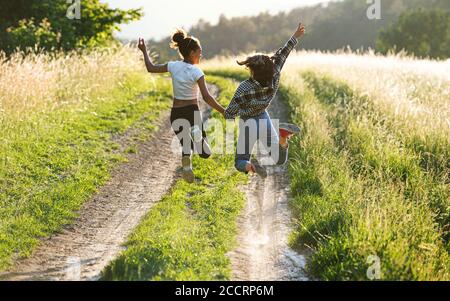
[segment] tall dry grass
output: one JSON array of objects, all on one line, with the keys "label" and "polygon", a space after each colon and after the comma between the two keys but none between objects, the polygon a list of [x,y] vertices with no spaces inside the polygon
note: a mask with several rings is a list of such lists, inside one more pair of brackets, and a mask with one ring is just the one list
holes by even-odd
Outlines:
[{"label": "tall dry grass", "polygon": [[[348,52],[327,53],[316,51],[299,51],[290,56],[284,70],[285,76],[299,72],[310,71],[324,73],[347,82],[351,87],[364,95],[370,95],[384,112],[391,114],[409,123],[413,122],[415,126],[429,129],[433,131],[441,131],[449,137],[450,119],[450,60],[445,61],[421,60],[401,55],[383,56],[368,52],[363,54]],[[204,62],[204,68],[215,69],[231,68],[229,66],[237,66],[234,58],[221,57]]]},{"label": "tall dry grass", "polygon": [[[296,226],[291,240],[296,247],[310,247],[313,251],[307,269],[315,277],[328,280],[367,280],[368,258],[376,255],[381,261],[381,280],[449,280],[448,256],[449,242],[448,164],[449,160],[449,93],[450,82],[449,63],[398,56],[381,57],[374,54],[299,52],[289,58],[284,71],[280,91],[286,98],[292,110],[292,119],[302,127],[302,135],[291,142],[289,162],[293,197],[291,201]],[[231,58],[222,58],[205,62],[204,67],[220,75],[242,79],[246,76]]]},{"label": "tall dry grass", "polygon": [[[423,156],[425,161],[429,161],[439,169],[441,174],[445,173],[446,166],[450,152],[450,60],[445,61],[425,60],[401,55],[381,56],[371,52],[363,53],[342,52],[330,53],[303,51],[298,51],[290,56],[286,64],[283,76],[285,80],[310,71],[320,75],[324,75],[345,83],[359,96],[366,98],[367,104],[373,110],[365,114],[388,124],[390,130],[405,146],[413,148]],[[222,57],[204,63],[204,68],[215,69],[226,69],[236,65],[235,59]]]},{"label": "tall dry grass", "polygon": [[[41,237],[47,237],[73,221],[74,214],[111,175],[111,170],[124,159],[128,151],[134,149],[138,139],[148,139],[157,128],[155,124],[161,113],[169,108],[171,103],[170,82],[161,77],[150,77],[147,72],[137,49],[122,47],[116,49],[78,53],[34,54],[25,56],[19,52],[8,59],[0,54],[0,271],[12,264],[17,257],[27,256],[39,243]],[[117,138],[133,127],[131,135],[122,148],[117,142]]]},{"label": "tall dry grass", "polygon": [[47,112],[68,104],[76,104],[78,108],[82,108],[85,103],[89,103],[92,97],[98,91],[104,91],[117,85],[117,81],[122,79],[124,75],[134,71],[142,71],[143,67],[137,51],[128,47],[109,50],[95,51],[85,54],[72,53],[40,54],[25,55],[21,53],[17,53],[8,58],[0,52],[0,113],[2,117],[11,120],[24,119],[29,114],[39,112]]},{"label": "tall dry grass", "polygon": [[338,54],[326,54],[318,52],[309,53],[301,52],[292,57],[286,69],[287,73],[309,70],[325,74],[344,81],[354,90],[360,94],[370,96],[377,109],[395,119],[398,127],[404,129],[405,133],[413,131],[424,137],[428,136],[431,132],[443,137],[450,137],[450,60],[446,61],[420,60],[403,56],[381,56],[370,53],[360,55],[352,53]]}]

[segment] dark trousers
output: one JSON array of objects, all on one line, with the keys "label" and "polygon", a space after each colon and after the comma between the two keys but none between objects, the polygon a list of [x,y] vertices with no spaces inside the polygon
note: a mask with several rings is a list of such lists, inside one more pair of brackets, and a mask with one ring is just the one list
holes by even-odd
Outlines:
[{"label": "dark trousers", "polygon": [[[189,156],[193,153],[197,153],[201,158],[208,159],[211,155],[211,150],[207,140],[206,133],[203,128],[203,122],[201,113],[199,109],[198,105],[189,105],[189,106],[178,108],[172,108],[170,117],[171,125],[181,144],[182,148],[182,156]],[[192,140],[191,130],[196,124],[202,133],[202,139],[197,142]]]}]

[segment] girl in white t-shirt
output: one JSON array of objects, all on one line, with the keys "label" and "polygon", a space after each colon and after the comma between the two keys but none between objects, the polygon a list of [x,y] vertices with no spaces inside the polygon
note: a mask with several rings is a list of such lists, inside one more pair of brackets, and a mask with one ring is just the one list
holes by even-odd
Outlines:
[{"label": "girl in white t-shirt", "polygon": [[143,39],[139,39],[138,47],[143,53],[147,70],[151,73],[162,73],[169,72],[172,78],[174,101],[170,118],[173,129],[179,139],[183,149],[182,156],[183,178],[191,184],[194,180],[194,174],[192,168],[192,155],[195,150],[202,158],[208,159],[211,154],[211,150],[207,140],[205,131],[203,129],[203,121],[198,105],[198,95],[200,91],[206,103],[223,115],[225,110],[215,99],[210,93],[207,87],[203,71],[197,66],[202,56],[202,48],[199,40],[186,34],[184,30],[179,29],[173,34],[172,38],[171,47],[179,50],[182,61],[175,61],[164,64],[157,65],[153,64],[147,52],[147,48]]}]

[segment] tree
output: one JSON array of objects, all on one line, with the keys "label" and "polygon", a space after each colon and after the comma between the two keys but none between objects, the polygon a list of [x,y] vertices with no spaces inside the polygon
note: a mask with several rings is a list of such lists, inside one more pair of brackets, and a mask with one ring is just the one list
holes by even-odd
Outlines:
[{"label": "tree", "polygon": [[382,53],[386,53],[390,51],[398,52],[403,50],[410,54],[420,57],[428,57],[442,59],[446,59],[450,57],[450,11],[446,11],[437,9],[429,10],[420,9],[413,11],[409,11],[401,15],[396,23],[384,30],[380,32],[377,42],[377,50]]},{"label": "tree", "polygon": [[113,32],[117,29],[119,24],[126,23],[140,18],[142,14],[141,9],[123,10],[109,8],[107,4],[102,3],[98,0],[81,0],[81,19],[71,19],[66,16],[71,3],[66,0],[0,0],[0,49],[9,54],[17,48],[23,50],[27,48],[36,46],[44,50],[56,49],[69,50],[79,48],[87,48],[105,45],[113,41]]},{"label": "tree", "polygon": [[[361,49],[375,48],[378,35],[382,29],[397,21],[400,15],[406,11],[413,9],[432,7],[450,11],[450,0],[396,0],[382,1],[382,20],[369,20],[366,13],[368,6],[367,2],[362,0],[331,1],[326,5],[318,5],[296,8],[289,12],[272,15],[265,13],[249,17],[239,17],[229,18],[221,16],[218,23],[213,25],[203,20],[187,31],[200,39],[203,45],[203,54],[207,58],[222,54],[238,55],[244,52],[272,52],[292,35],[292,29],[300,19],[307,27],[307,34],[301,42],[301,49],[335,50],[344,48],[348,46],[353,49]],[[177,52],[169,48],[169,37],[159,41],[149,41],[151,48],[159,55],[158,61],[163,62],[178,58]]]}]

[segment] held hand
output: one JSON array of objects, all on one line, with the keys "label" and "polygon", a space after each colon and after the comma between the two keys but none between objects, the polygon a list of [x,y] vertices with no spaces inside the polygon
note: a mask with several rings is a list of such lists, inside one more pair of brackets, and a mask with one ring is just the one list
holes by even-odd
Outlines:
[{"label": "held hand", "polygon": [[256,169],[254,165],[250,163],[247,163],[245,168],[248,173],[250,174],[254,174],[256,173]]},{"label": "held hand", "polygon": [[146,52],[147,50],[144,39],[140,38],[139,39],[138,47],[142,52]]},{"label": "held hand", "polygon": [[299,38],[301,38],[305,33],[305,26],[301,23],[299,23],[298,27],[293,36],[298,39]]}]

